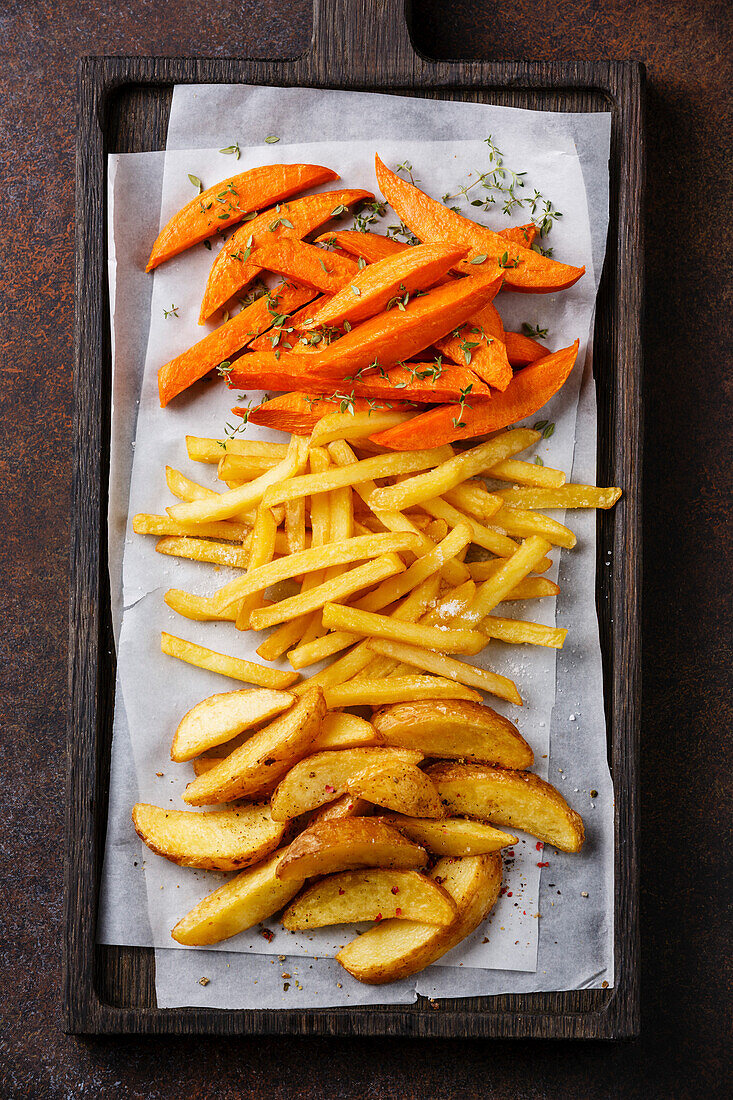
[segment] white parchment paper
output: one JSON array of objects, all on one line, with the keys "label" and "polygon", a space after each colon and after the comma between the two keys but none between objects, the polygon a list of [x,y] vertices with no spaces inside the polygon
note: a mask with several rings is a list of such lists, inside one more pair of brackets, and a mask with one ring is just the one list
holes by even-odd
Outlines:
[{"label": "white parchment paper", "polygon": [[[325,958],[352,936],[351,928],[300,936],[269,925],[276,938],[269,943],[258,928],[206,952],[175,948],[169,930],[178,918],[216,885],[217,876],[176,867],[141,850],[129,823],[129,808],[136,799],[174,806],[191,775],[188,767],[171,765],[168,754],[171,733],[183,712],[206,694],[227,688],[222,678],[162,657],[158,649],[161,628],[228,652],[252,658],[254,646],[228,624],[195,624],[172,614],[161,597],[170,585],[209,593],[229,579],[226,571],[156,555],[153,541],[121,534],[126,511],[163,511],[170,500],[162,478],[164,464],[187,468],[184,434],[220,434],[230,401],[222,387],[205,382],[165,411],[157,407],[157,367],[203,335],[195,320],[212,253],[194,248],[148,276],[141,275],[145,251],[158,228],[140,224],[140,211],[157,208],[160,225],[190,196],[189,171],[208,184],[232,172],[232,161],[213,149],[197,148],[169,151],[182,136],[181,119],[196,120],[206,88],[176,89],[167,153],[110,158],[110,228],[115,354],[115,448],[110,497],[111,580],[113,595],[122,589],[124,612],[118,648],[118,686],[112,768],[114,777],[99,933],[106,942],[149,943],[157,947],[158,1004],[204,1003],[224,1007],[292,1003],[272,976],[279,955],[288,974],[300,955],[303,978],[289,984],[302,1004],[368,1003],[414,998],[415,981],[384,991],[366,991]],[[471,995],[477,981],[484,992],[531,988],[572,988],[612,979],[612,796],[607,770],[594,596],[594,518],[573,513],[580,546],[559,565],[568,574],[557,612],[562,618],[566,593],[574,598],[569,645],[556,663],[556,652],[491,644],[487,663],[517,680],[526,702],[519,718],[505,708],[534,746],[539,772],[558,784],[587,819],[590,839],[581,859],[538,851],[533,840],[522,841],[506,863],[505,892],[486,926],[418,980],[417,989],[435,996]],[[508,328],[526,320],[548,326],[553,349],[589,334],[601,256],[597,256],[598,222],[605,237],[607,116],[548,116],[505,109],[481,107],[483,133],[491,132],[511,166],[528,172],[528,184],[554,199],[565,215],[551,234],[557,257],[588,266],[586,278],[559,296],[502,295],[499,305]],[[444,141],[439,148],[424,141],[388,139],[402,113],[424,115],[423,134],[431,135],[431,109],[477,107],[345,94],[327,92],[316,116],[330,135],[334,112],[343,107],[341,133],[353,133],[358,119],[373,116],[372,98],[390,116],[377,139],[304,145],[246,145],[241,133],[211,136],[226,145],[238,139],[243,153],[237,168],[270,161],[308,160],[336,167],[345,186],[374,186],[372,165],[375,146],[388,164],[410,160],[423,185],[437,196],[462,182],[469,164],[485,171],[486,148],[480,139]],[[591,373],[587,368],[579,406],[584,348],[569,383],[542,414],[556,422],[555,434],[539,448],[545,462],[568,469],[585,447],[585,472],[574,477],[592,480],[595,450],[595,405]],[[262,95],[275,104],[284,90],[240,89],[244,111],[263,110]],[[512,605],[511,615],[555,622],[554,600],[535,606]],[[566,689],[583,702],[564,718],[558,709]],[[192,989],[193,978],[217,966],[218,979]],[[594,807],[584,807],[591,787],[600,792]],[[580,147],[593,152],[581,160],[575,142],[582,132]],[[540,895],[540,862],[549,862]],[[594,195],[593,232],[586,195]],[[255,429],[251,437],[276,438],[275,434]],[[207,470],[199,466],[192,476],[206,481]],[[162,317],[174,303],[179,317]],[[234,957],[238,976],[229,980]]]}]

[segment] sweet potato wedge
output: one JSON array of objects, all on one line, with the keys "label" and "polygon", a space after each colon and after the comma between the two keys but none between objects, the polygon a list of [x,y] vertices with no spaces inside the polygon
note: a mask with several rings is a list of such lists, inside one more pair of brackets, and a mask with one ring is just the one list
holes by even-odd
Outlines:
[{"label": "sweet potato wedge", "polygon": [[532,773],[499,769],[477,764],[460,764],[440,763],[432,766],[428,772],[436,785],[443,803],[451,813],[472,817],[521,830],[564,851],[577,853],[584,843],[584,829],[582,820],[553,786]]},{"label": "sweet potato wedge", "polygon": [[183,716],[174,736],[171,751],[171,759],[177,762],[188,760],[215,746],[221,745],[247,730],[251,730],[283,712],[295,703],[295,697],[286,692],[263,689],[253,689],[220,693],[203,700]]},{"label": "sweet potato wedge", "polygon": [[188,248],[241,221],[246,214],[284,199],[308,188],[339,178],[335,172],[322,166],[303,164],[276,164],[254,168],[224,180],[202,192],[189,202],[168,221],[156,239],[146,267],[149,271]]},{"label": "sweet potato wedge", "polygon": [[294,237],[282,238],[260,244],[251,254],[252,262],[264,269],[281,275],[329,295],[335,295],[355,277],[359,270],[357,262],[349,257],[331,253]]},{"label": "sweet potato wedge", "polygon": [[[251,410],[233,408],[232,412],[238,415],[248,414],[249,422],[298,435],[310,435],[316,425],[324,416],[341,411],[343,400],[331,399],[317,393],[291,392],[274,398]],[[347,405],[356,414],[386,414],[398,424],[409,414],[410,406],[399,401],[384,401],[372,402],[365,398],[356,398]]]},{"label": "sweet potato wedge", "polygon": [[482,822],[456,817],[443,818],[439,820],[418,818],[398,814],[386,815],[381,814],[380,818],[406,835],[435,855],[459,857],[480,855],[501,850],[516,843],[518,838]]},{"label": "sweet potato wedge", "polygon": [[458,915],[449,927],[432,926],[422,922],[399,920],[381,921],[343,948],[335,958],[357,980],[370,984],[385,984],[408,976],[435,962],[469,934],[483,921],[495,904],[501,888],[502,874],[502,860],[498,853],[486,855],[441,859],[429,875],[451,895],[457,907]]},{"label": "sweet potato wedge", "polygon": [[521,368],[547,356],[549,351],[538,342],[522,334],[513,332],[505,332],[504,340],[509,361],[513,369]]},{"label": "sweet potato wedge", "polygon": [[308,827],[291,844],[286,855],[279,864],[276,872],[278,879],[299,879],[366,867],[409,869],[424,866],[428,859],[424,849],[407,838],[400,832],[373,818],[348,817],[342,819],[322,822]]},{"label": "sweet potato wedge", "polygon": [[386,746],[416,749],[428,756],[484,762],[511,769],[524,769],[530,767],[534,760],[532,751],[513,723],[488,706],[461,700],[416,701],[382,707],[373,714],[372,723]]},{"label": "sweet potato wedge", "polygon": [[468,247],[472,254],[458,266],[468,274],[474,274],[480,269],[492,274],[497,271],[503,275],[507,286],[514,290],[532,293],[547,293],[569,288],[584,274],[585,269],[559,263],[527,248],[523,248],[511,240],[458,214],[390,171],[376,155],[376,171],[378,183],[383,195],[401,219],[422,242],[450,242]]},{"label": "sweet potato wedge", "polygon": [[496,389],[504,391],[513,377],[505,344],[505,332],[500,316],[493,302],[489,302],[456,331],[436,342],[437,349],[452,362],[469,366],[482,379]]},{"label": "sweet potato wedge", "polygon": [[273,822],[268,803],[254,803],[223,811],[200,812],[169,810],[138,802],[132,810],[132,819],[137,834],[150,850],[179,865],[212,870],[232,871],[241,870],[263,859],[276,849],[283,837],[285,828],[284,824]]},{"label": "sweet potato wedge", "polygon": [[416,871],[378,868],[374,870],[347,871],[332,875],[306,888],[290,905],[282,917],[283,926],[290,931],[304,930],[338,924],[387,919],[391,918],[420,921],[429,925],[444,926],[451,924],[457,915],[457,907],[451,896],[432,879]]}]

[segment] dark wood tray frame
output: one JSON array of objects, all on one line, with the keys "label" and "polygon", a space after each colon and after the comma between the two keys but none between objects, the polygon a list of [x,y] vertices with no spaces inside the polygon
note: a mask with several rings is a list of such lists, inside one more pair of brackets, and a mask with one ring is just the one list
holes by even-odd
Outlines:
[{"label": "dark wood tray frame", "polygon": [[[78,89],[74,482],[71,564],[64,1009],[66,1029],[71,1033],[374,1035],[616,1038],[636,1035],[639,1028],[637,842],[637,784],[640,681],[640,596],[641,324],[643,267],[641,210],[644,160],[642,110],[644,73],[639,63],[433,62],[414,52],[407,29],[404,0],[315,0],[313,42],[307,54],[290,61],[152,58],[87,58],[80,61]],[[600,570],[597,599],[603,653],[609,753],[616,791],[615,988],[449,1000],[434,1009],[422,997],[415,1005],[303,1010],[158,1009],[155,1004],[153,949],[99,946],[96,941],[98,895],[105,834],[115,676],[106,549],[106,517],[110,430],[110,352],[106,271],[106,153],[163,148],[173,85],[218,82],[372,90],[554,110],[611,110],[611,213],[607,257],[598,304],[594,363],[599,399],[599,480],[625,489],[621,505],[599,517],[599,547],[614,546],[612,575]]]}]

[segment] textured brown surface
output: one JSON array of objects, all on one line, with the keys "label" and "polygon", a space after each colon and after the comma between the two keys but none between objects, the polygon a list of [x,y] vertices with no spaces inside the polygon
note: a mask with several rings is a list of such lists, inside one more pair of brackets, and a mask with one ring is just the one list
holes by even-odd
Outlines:
[{"label": "textured brown surface", "polygon": [[0,99],[4,201],[0,213],[3,284],[2,326],[3,494],[10,517],[2,545],[3,599],[2,776],[11,819],[2,846],[4,941],[11,1026],[1,1040],[1,1096],[66,1097],[106,1095],[291,1096],[518,1097],[693,1097],[725,1094],[723,897],[715,850],[700,843],[712,825],[722,825],[724,782],[709,777],[709,746],[730,735],[723,706],[730,683],[730,587],[725,565],[731,558],[721,469],[729,454],[730,422],[724,406],[730,358],[730,290],[722,289],[717,258],[730,208],[730,17],[726,3],[599,3],[498,5],[472,0],[416,4],[412,31],[419,49],[438,57],[639,57],[649,69],[647,254],[645,685],[642,869],[644,987],[642,1040],[613,1046],[264,1040],[233,1042],[80,1042],[61,1036],[58,1023],[62,739],[66,676],[66,602],[70,450],[73,62],[79,52],[291,56],[304,47],[309,34],[309,4],[281,1],[276,10],[248,2],[179,8],[139,0],[123,5],[66,3],[6,3],[0,13],[4,59],[4,97]]}]

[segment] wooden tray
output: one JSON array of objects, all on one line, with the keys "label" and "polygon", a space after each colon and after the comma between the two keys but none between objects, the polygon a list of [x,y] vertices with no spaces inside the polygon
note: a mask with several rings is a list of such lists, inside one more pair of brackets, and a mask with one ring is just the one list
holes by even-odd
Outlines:
[{"label": "wooden tray", "polygon": [[[643,139],[642,120],[643,68],[636,63],[431,62],[415,52],[409,39],[403,0],[316,0],[311,50],[291,62],[233,59],[89,58],[80,61],[78,85],[74,504],[71,569],[66,885],[65,1026],[72,1033],[285,1034],[612,1038],[637,1034],[638,1027],[637,757],[640,680],[640,533],[642,233]],[[595,366],[599,407],[598,482],[623,486],[624,496],[616,510],[599,514],[599,547],[613,546],[613,576],[600,569],[597,599],[604,667],[609,754],[616,790],[615,988],[440,1001],[436,1011],[421,997],[415,1005],[332,1009],[239,1011],[156,1008],[153,949],[99,946],[96,942],[97,905],[105,835],[115,674],[107,562],[106,512],[110,438],[110,351],[106,273],[106,154],[164,148],[173,85],[222,82],[377,91],[559,111],[608,111],[612,112],[610,229],[595,330]]]}]

